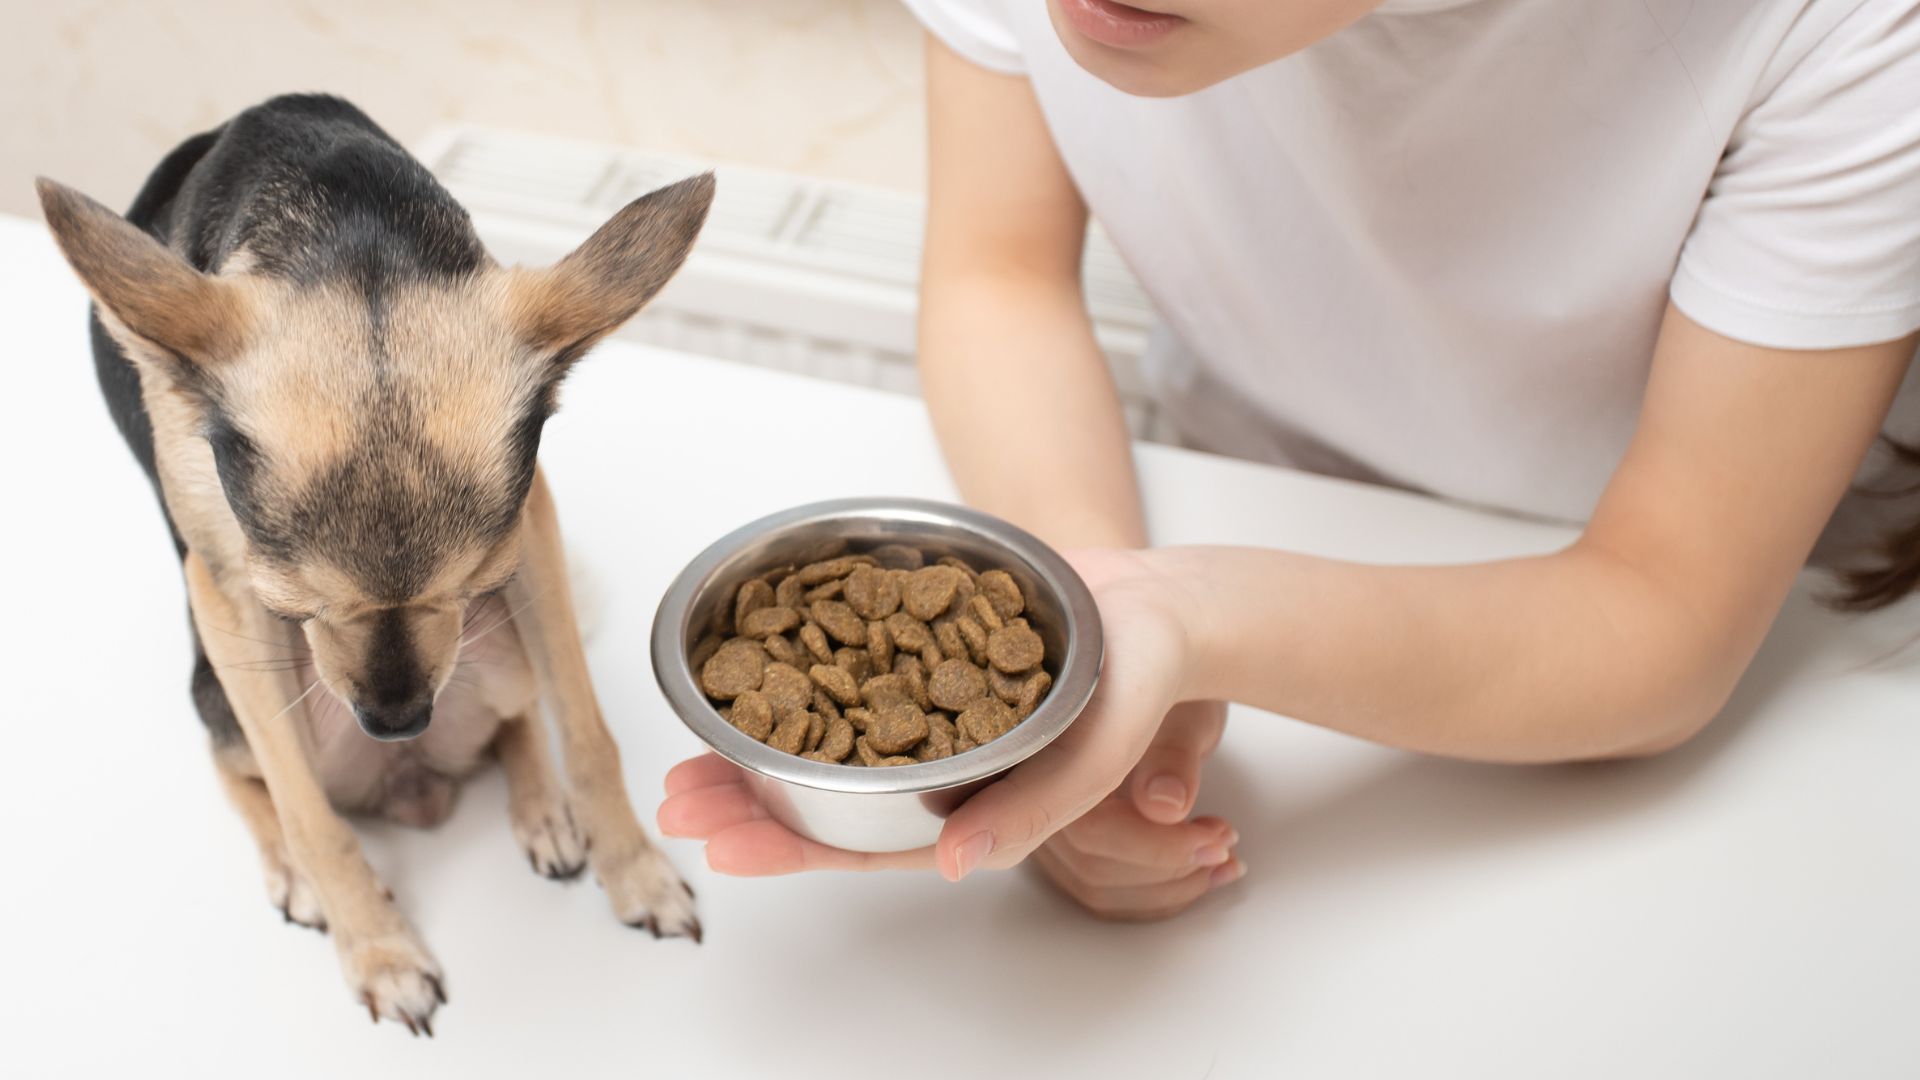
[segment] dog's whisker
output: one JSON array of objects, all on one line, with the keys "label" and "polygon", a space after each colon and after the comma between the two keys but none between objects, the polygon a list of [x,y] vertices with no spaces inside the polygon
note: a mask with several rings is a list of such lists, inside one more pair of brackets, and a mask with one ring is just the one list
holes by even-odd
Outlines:
[{"label": "dog's whisker", "polygon": [[291,701],[279,712],[269,719],[266,724],[271,724],[287,714],[308,697],[321,683],[321,678],[315,677],[302,692]]},{"label": "dog's whisker", "polygon": [[229,636],[267,646],[295,651],[304,654],[311,651],[305,644],[297,645],[290,641],[284,640],[277,641],[268,639],[263,639],[244,634],[223,627],[211,626],[209,628]]},{"label": "dog's whisker", "polygon": [[511,621],[516,615],[530,607],[539,597],[538,593],[511,610],[488,626],[486,630],[467,638],[463,638],[459,643],[460,647],[464,648],[480,640]]}]

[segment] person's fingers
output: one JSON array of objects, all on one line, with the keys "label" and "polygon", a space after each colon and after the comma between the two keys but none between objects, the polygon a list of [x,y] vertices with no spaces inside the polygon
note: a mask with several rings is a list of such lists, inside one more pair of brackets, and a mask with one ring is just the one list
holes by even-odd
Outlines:
[{"label": "person's fingers", "polygon": [[1135,807],[1149,820],[1169,825],[1184,820],[1191,811],[1198,793],[1201,765],[1217,745],[1224,727],[1225,709],[1214,702],[1194,702],[1176,706],[1161,723],[1150,746],[1131,772],[1127,788]]},{"label": "person's fingers", "polygon": [[728,827],[708,837],[706,848],[707,865],[715,871],[736,876],[765,876],[824,870],[922,869],[932,864],[932,849],[877,854],[847,851],[822,845],[795,834],[771,819],[763,818]]},{"label": "person's fingers", "polygon": [[767,813],[759,801],[742,784],[721,784],[682,791],[665,799],[657,810],[656,823],[662,834],[675,837],[710,837],[732,826],[766,817]]},{"label": "person's fingers", "polygon": [[1154,866],[1184,874],[1194,867],[1224,863],[1227,851],[1238,840],[1232,829],[1220,818],[1205,818],[1165,825],[1145,818],[1130,799],[1117,796],[1103,801],[1099,806],[1060,831],[1054,840],[1085,854],[1130,863]]},{"label": "person's fingers", "polygon": [[1218,867],[1198,869],[1172,881],[1129,887],[1100,887],[1080,878],[1050,845],[1035,852],[1033,860],[1047,877],[1066,895],[1096,917],[1125,921],[1144,921],[1166,918],[1179,913],[1215,888],[1215,876],[1225,872],[1229,882],[1237,877],[1237,860]]},{"label": "person's fingers", "polygon": [[1224,847],[1217,850],[1217,860],[1204,866],[1184,859],[1175,865],[1134,862],[1090,854],[1062,842],[1062,834],[1058,834],[1035,852],[1044,851],[1079,882],[1095,888],[1139,887],[1166,883],[1183,878],[1200,869],[1207,869],[1226,861],[1231,855]]},{"label": "person's fingers", "polygon": [[665,791],[670,796],[694,789],[724,784],[738,784],[744,775],[740,767],[714,753],[710,752],[681,762],[668,771],[664,780]]},{"label": "person's fingers", "polygon": [[[1124,757],[1125,748],[1108,748],[1099,738],[1063,739],[1025,762],[963,803],[949,818],[936,845],[938,870],[950,881],[959,881],[992,857],[995,866],[1014,865],[1059,828],[1084,814],[1123,782],[1130,757]],[[1083,716],[1079,725],[1095,718]]]}]

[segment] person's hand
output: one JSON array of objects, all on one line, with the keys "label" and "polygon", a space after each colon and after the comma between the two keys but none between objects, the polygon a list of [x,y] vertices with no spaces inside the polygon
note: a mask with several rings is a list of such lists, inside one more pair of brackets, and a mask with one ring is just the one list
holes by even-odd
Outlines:
[{"label": "person's hand", "polygon": [[[955,809],[935,846],[903,853],[872,854],[844,851],[803,839],[772,820],[746,785],[738,767],[712,754],[681,763],[666,776],[667,797],[658,811],[658,825],[665,835],[704,839],[710,868],[734,875],[769,875],[819,869],[937,868],[949,880],[959,880],[980,867],[1009,867],[1022,861],[1058,831],[1085,816],[1122,785],[1148,751],[1176,753],[1177,741],[1155,746],[1164,719],[1180,699],[1188,646],[1182,590],[1158,570],[1151,551],[1085,551],[1068,556],[1093,592],[1102,615],[1106,656],[1099,686],[1087,709],[1057,740]],[[1188,813],[1198,777],[1188,780],[1177,818],[1169,801],[1151,822],[1189,840],[1207,836],[1195,850],[1219,839],[1218,825],[1206,822],[1171,825]],[[1134,856],[1135,865],[1163,863],[1165,858]],[[1141,778],[1143,799],[1159,773]]]},{"label": "person's hand", "polygon": [[1193,702],[1176,706],[1167,716],[1146,753],[1123,785],[1089,812],[1057,832],[1033,853],[1032,862],[1054,886],[1097,917],[1120,920],[1152,920],[1176,915],[1212,890],[1240,879],[1245,869],[1232,851],[1239,838],[1232,826],[1216,816],[1189,818],[1198,789],[1200,768],[1218,742],[1226,721],[1223,703]]}]

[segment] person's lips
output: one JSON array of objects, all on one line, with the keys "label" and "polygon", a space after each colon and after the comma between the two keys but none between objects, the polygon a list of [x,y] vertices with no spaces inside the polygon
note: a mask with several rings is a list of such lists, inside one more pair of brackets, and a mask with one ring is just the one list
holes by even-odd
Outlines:
[{"label": "person's lips", "polygon": [[1109,0],[1057,0],[1062,14],[1074,30],[1097,43],[1118,48],[1142,48],[1157,42],[1187,22],[1184,17],[1135,7]]}]

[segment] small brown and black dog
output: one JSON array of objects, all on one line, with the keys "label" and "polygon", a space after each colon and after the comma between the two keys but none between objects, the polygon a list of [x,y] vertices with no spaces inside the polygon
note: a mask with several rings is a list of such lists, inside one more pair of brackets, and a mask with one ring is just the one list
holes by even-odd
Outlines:
[{"label": "small brown and black dog", "polygon": [[[371,1012],[425,1032],[444,993],[441,969],[368,864],[342,812],[365,812],[424,827],[448,814],[459,781],[493,751],[508,774],[512,829],[538,873],[567,879],[590,864],[621,921],[663,934],[701,935],[690,892],[643,832],[628,801],[617,750],[598,708],[573,615],[553,501],[535,463],[540,434],[568,368],[650,299],[681,265],[703,223],[714,189],[710,174],[684,180],[628,204],[572,254],[545,271],[501,267],[484,252],[465,213],[421,165],[355,107],[334,97],[277,97],[178,147],[155,169],[125,219],[75,191],[42,179],[38,187],[51,232],[93,297],[96,371],[116,423],[155,485],[182,561],[197,646],[191,692],[210,735],[217,775],[260,846],[270,897],[288,919],[332,932],[350,989]],[[569,783],[556,779],[539,710],[543,695],[555,712]]]}]

